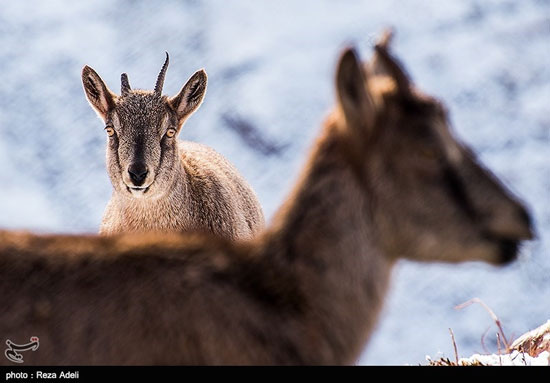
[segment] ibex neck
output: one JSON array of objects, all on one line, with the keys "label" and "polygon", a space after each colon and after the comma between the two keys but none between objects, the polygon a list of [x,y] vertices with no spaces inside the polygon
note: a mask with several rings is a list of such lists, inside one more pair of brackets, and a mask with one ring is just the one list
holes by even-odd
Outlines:
[{"label": "ibex neck", "polygon": [[275,249],[276,254],[269,255],[284,257],[289,269],[294,271],[307,302],[310,334],[311,338],[303,344],[318,344],[307,352],[319,353],[312,359],[329,364],[353,363],[367,340],[375,323],[386,291],[392,265],[392,261],[385,257],[377,247],[374,240],[374,232],[370,221],[366,193],[345,159],[338,137],[327,129],[325,135],[320,138],[300,179],[287,203],[280,210],[269,233],[274,242],[268,245]]}]

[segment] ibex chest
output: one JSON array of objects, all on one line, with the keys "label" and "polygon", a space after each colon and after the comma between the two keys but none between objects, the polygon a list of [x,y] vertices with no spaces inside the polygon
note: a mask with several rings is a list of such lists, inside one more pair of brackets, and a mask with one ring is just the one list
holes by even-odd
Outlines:
[{"label": "ibex chest", "polygon": [[114,199],[109,202],[106,208],[100,232],[106,234],[112,234],[121,232],[136,231],[183,231],[192,229],[189,211],[185,207],[184,201],[169,203],[166,201],[122,201]]}]

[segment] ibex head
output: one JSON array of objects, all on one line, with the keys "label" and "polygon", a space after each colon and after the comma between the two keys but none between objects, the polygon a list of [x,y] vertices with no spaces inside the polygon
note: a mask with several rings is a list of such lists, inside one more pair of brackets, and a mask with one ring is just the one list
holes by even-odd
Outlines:
[{"label": "ibex head", "polygon": [[107,159],[108,170],[114,189],[130,197],[157,197],[166,191],[168,186],[177,172],[176,168],[179,164],[176,139],[184,122],[202,104],[207,84],[207,76],[205,70],[200,70],[193,74],[177,95],[170,98],[162,95],[164,80],[169,61],[168,53],[166,53],[166,59],[158,77],[154,91],[132,90],[126,73],[121,74],[121,96],[116,95],[108,88],[100,77],[92,68],[85,66],[82,72],[82,78],[85,94],[90,104],[104,122],[108,138]]},{"label": "ibex head", "polygon": [[336,79],[338,105],[335,122],[346,139],[346,155],[363,187],[367,188],[372,210],[369,215],[378,229],[381,243],[388,253],[417,260],[453,262],[473,260],[504,263],[515,258],[520,240],[532,238],[531,219],[524,206],[487,170],[482,167],[471,150],[452,135],[445,109],[440,102],[416,89],[401,65],[389,52],[390,33],[386,33],[376,46],[374,56],[370,62],[361,64],[353,48],[345,50],[340,59]]}]

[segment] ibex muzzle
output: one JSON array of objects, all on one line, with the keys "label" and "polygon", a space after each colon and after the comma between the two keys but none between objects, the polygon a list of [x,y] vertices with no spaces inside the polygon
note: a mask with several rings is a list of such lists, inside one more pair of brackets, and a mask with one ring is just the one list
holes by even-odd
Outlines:
[{"label": "ibex muzzle", "polygon": [[128,168],[128,173],[133,184],[137,187],[141,187],[146,179],[148,172],[148,168],[144,163],[140,162],[136,162],[130,164]]}]

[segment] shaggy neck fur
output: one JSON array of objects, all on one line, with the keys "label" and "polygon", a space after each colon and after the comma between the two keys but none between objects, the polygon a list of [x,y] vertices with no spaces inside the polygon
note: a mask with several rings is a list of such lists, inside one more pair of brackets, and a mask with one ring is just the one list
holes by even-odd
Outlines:
[{"label": "shaggy neck fur", "polygon": [[360,353],[374,326],[386,292],[393,263],[390,258],[382,254],[375,241],[376,232],[373,228],[366,195],[362,182],[352,170],[345,151],[349,150],[335,124],[329,123],[320,137],[307,165],[291,196],[279,211],[268,234],[269,239],[265,245],[267,256],[280,256],[296,274],[307,305],[307,329],[302,330],[309,334],[309,339],[296,343],[308,346],[303,355],[306,362],[329,364],[353,363]]}]

